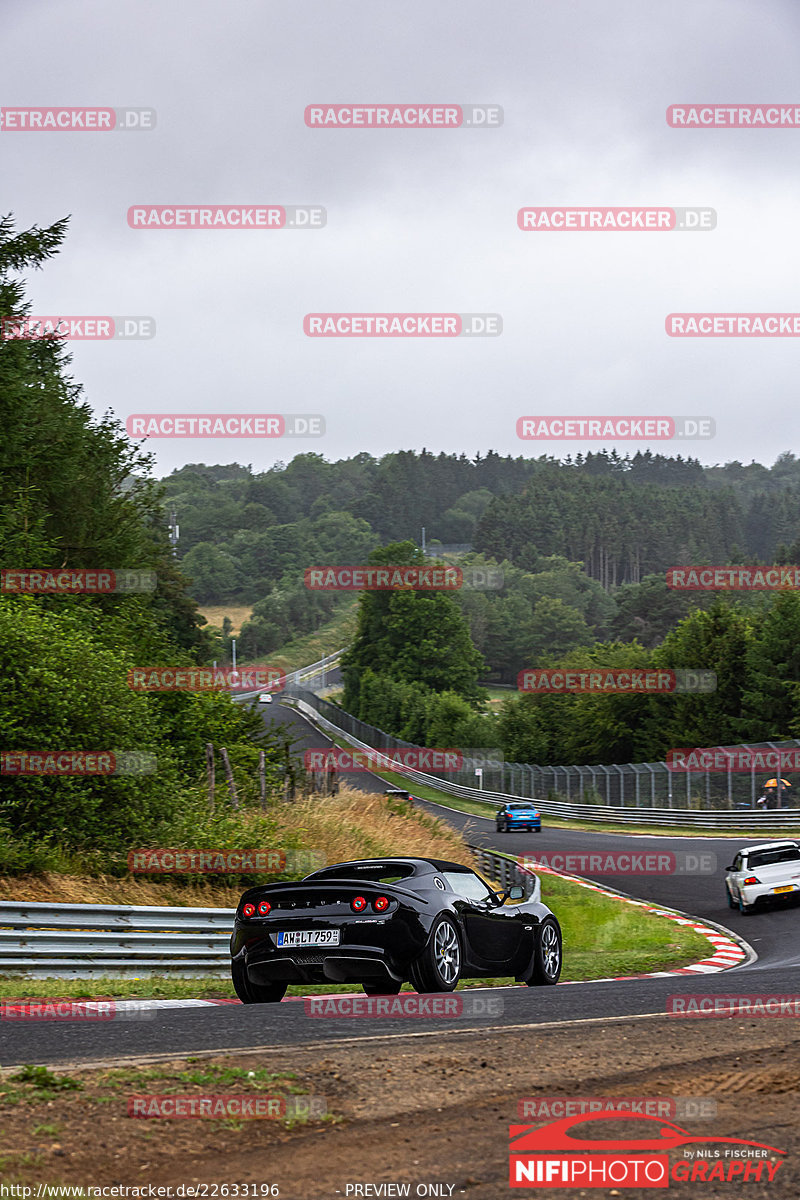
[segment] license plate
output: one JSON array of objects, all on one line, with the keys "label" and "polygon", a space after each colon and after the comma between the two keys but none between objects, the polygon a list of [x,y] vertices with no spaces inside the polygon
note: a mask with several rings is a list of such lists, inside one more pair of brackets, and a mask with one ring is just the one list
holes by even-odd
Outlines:
[{"label": "license plate", "polygon": [[340,932],[337,928],[333,930],[307,931],[290,931],[277,933],[277,947],[313,947],[338,945],[340,941]]},{"label": "license plate", "polygon": [[784,893],[789,892],[794,890],[793,885],[786,885],[773,888],[773,893]]}]

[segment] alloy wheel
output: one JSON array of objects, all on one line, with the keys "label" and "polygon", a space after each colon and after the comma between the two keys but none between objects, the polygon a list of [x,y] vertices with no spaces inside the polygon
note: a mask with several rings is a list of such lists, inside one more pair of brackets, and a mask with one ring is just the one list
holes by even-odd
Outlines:
[{"label": "alloy wheel", "polygon": [[444,982],[450,985],[457,978],[460,970],[460,948],[456,932],[452,924],[448,921],[442,921],[434,933],[434,956],[437,968]]}]

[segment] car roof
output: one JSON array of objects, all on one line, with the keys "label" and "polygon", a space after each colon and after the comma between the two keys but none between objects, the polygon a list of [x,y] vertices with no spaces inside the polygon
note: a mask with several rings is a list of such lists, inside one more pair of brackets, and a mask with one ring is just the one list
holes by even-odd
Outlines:
[{"label": "car roof", "polygon": [[389,868],[393,866],[414,867],[414,875],[422,875],[432,873],[436,871],[473,871],[467,865],[439,859],[410,857],[389,856],[377,858],[347,861],[342,863],[331,864],[306,877],[307,879],[323,875],[333,870],[339,871],[343,868],[351,868],[355,870],[362,868],[371,868],[379,865]]},{"label": "car roof", "polygon": [[743,848],[738,852],[744,855],[748,855],[754,852],[772,849],[776,849],[789,847],[798,848],[798,842],[793,840],[784,840],[782,841],[776,841]]}]

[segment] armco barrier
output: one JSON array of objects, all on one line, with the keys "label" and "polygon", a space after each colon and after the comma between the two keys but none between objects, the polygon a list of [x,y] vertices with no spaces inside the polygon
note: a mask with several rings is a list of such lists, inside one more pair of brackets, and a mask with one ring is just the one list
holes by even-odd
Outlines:
[{"label": "armco barrier", "polygon": [[[292,686],[298,686],[301,682],[306,683],[310,689],[319,681],[324,684],[326,670],[336,666],[345,649],[339,649],[320,660],[307,666],[300,668],[296,671],[287,673],[287,679],[292,680]],[[232,696],[233,701],[239,702],[246,701],[261,693],[265,689],[257,689]]]},{"label": "armco barrier", "polygon": [[525,890],[525,899],[541,900],[541,884],[539,878],[530,870],[522,867],[511,858],[479,846],[469,845],[475,861],[477,869],[505,890],[516,884],[522,885]]},{"label": "armco barrier", "polygon": [[[683,809],[591,804],[531,797],[542,813],[562,818],[593,822],[663,826],[688,829],[744,830],[759,835],[800,826],[800,809],[767,810]],[[397,745],[410,745],[387,737],[386,744],[374,747],[358,739],[348,728],[356,720],[346,713],[342,712],[343,724],[336,724],[329,716],[338,716],[333,705],[320,699],[312,692],[295,687],[286,689],[286,695],[307,718],[329,734],[344,735],[348,743],[359,749],[390,749],[390,741]],[[392,767],[393,771],[412,781],[456,797],[468,799],[486,805],[487,814],[518,797],[512,793],[474,788],[408,768]],[[324,704],[327,717],[319,711]]]},{"label": "armco barrier", "polygon": [[170,907],[53,904],[4,901],[0,903],[0,974],[17,973],[36,978],[53,977],[142,976],[166,973],[181,975],[230,975],[229,945],[235,910]]},{"label": "armco barrier", "polygon": [[[161,975],[230,977],[229,943],[236,909],[29,903],[2,900],[0,904],[0,975],[12,974],[33,978],[77,978]],[[481,872],[507,890],[514,884],[523,884],[526,898],[540,899],[541,890],[538,878],[508,858],[479,847],[470,847]]]}]

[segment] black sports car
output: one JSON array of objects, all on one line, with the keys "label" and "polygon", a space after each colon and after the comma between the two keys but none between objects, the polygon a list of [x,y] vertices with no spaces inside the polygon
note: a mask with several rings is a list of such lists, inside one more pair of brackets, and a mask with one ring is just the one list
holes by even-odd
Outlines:
[{"label": "black sports car", "polygon": [[[512,976],[529,986],[556,984],[561,971],[562,943],[560,925],[550,910],[538,900],[525,898],[522,886],[512,887],[508,893],[495,893],[475,872],[460,864],[434,859],[393,857],[343,863],[317,870],[301,881],[258,886],[245,892],[238,904],[231,944],[233,985],[245,1004],[281,1001],[289,984],[361,983],[367,995],[396,994],[407,979],[419,993],[453,991],[461,978]],[[523,902],[506,906],[505,899]]]}]

